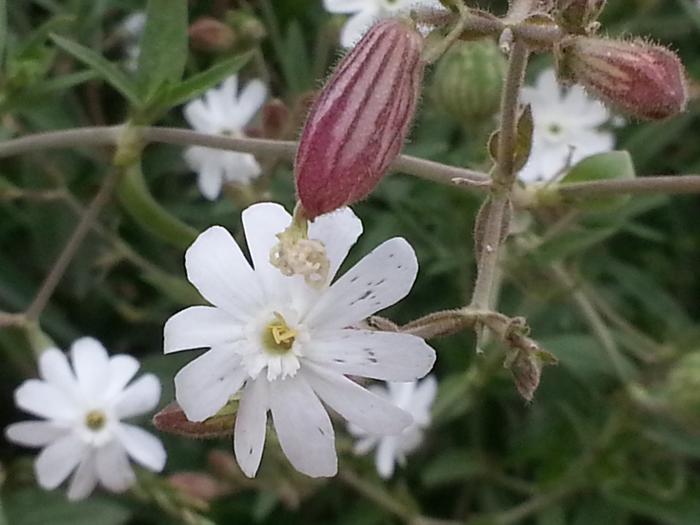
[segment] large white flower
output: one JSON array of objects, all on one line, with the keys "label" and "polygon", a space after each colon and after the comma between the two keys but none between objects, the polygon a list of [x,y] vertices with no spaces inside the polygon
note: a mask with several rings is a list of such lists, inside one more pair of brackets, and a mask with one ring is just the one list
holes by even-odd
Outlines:
[{"label": "large white flower", "polygon": [[[207,91],[202,99],[197,99],[188,103],[184,109],[184,115],[189,124],[197,131],[209,134],[221,134],[236,137],[244,137],[244,128],[261,108],[267,96],[267,89],[261,80],[251,80],[238,95],[238,78],[234,75],[225,80],[220,87]],[[197,146],[186,149],[184,156],[190,168],[198,173],[198,186],[203,195],[208,199],[213,200],[217,198],[225,181],[246,183],[260,175],[261,169],[253,155],[231,151],[219,150]]]},{"label": "large white flower", "polygon": [[160,395],[160,383],[154,375],[147,374],[130,384],[140,365],[136,359],[127,355],[115,355],[110,358],[101,343],[91,338],[80,338],[71,347],[72,369],[64,353],[55,348],[44,351],[39,358],[39,371],[41,379],[32,379],[24,382],[14,393],[17,407],[46,420],[15,423],[6,427],[6,437],[11,441],[28,447],[43,447],[35,462],[35,472],[39,484],[46,489],[55,489],[74,471],[68,492],[69,499],[76,500],[88,497],[98,482],[111,491],[120,492],[132,485],[135,479],[128,457],[151,471],[161,471],[165,465],[166,453],[160,441],[154,436],[138,427],[124,423],[120,420],[149,412],[157,405]]},{"label": "large white flower", "polygon": [[391,16],[401,12],[408,12],[412,9],[421,7],[425,8],[444,9],[439,0],[324,0],[324,7],[331,13],[352,14],[344,26],[341,33],[341,45],[347,48],[352,47],[363,35],[372,24],[379,19]]},{"label": "large white flower", "polygon": [[375,457],[375,465],[380,476],[387,479],[393,475],[396,461],[403,466],[406,460],[406,456],[415,450],[422,443],[424,430],[430,423],[430,410],[437,392],[437,382],[432,375],[419,382],[389,382],[386,387],[377,385],[369,388],[374,392],[383,397],[389,399],[392,403],[408,412],[412,415],[414,422],[399,435],[389,436],[378,435],[370,430],[366,430],[353,425],[349,425],[349,431],[358,438],[355,448],[356,454],[365,454],[376,448]]},{"label": "large white flower", "polygon": [[239,391],[240,403],[234,430],[234,452],[244,474],[253,477],[259,467],[265,439],[267,414],[270,410],[281,448],[296,469],[310,476],[333,476],[337,471],[334,431],[322,401],[356,426],[380,434],[398,434],[412,422],[409,414],[345,376],[349,375],[396,381],[410,381],[426,375],[434,363],[435,353],[423,340],[415,336],[356,328],[366,317],[397,302],[409,293],[417,273],[417,261],[411,246],[402,238],[393,238],[380,245],[334,283],[329,284],[363,228],[358,218],[347,208],[319,217],[309,227],[308,237],[324,243],[330,266],[329,276],[320,288],[308,286],[302,276],[285,276],[269,262],[271,250],[278,241],[276,235],[288,227],[292,218],[279,204],[263,203],[250,206],[241,216],[253,265],[252,269],[231,235],[222,227],[212,227],[200,235],[186,253],[185,262],[188,278],[212,306],[193,306],[170,317],[164,329],[166,353],[195,348],[210,349],[185,367],[175,376],[176,398],[189,420],[201,421],[214,415]]},{"label": "large white flower", "polygon": [[523,182],[549,182],[570,164],[572,165],[591,155],[611,150],[614,146],[614,135],[609,131],[603,131],[599,128],[610,120],[610,114],[602,103],[588,97],[583,88],[577,85],[563,90],[557,82],[554,70],[549,69],[539,75],[534,87],[527,87],[522,90],[522,102],[531,104],[534,121],[534,128],[532,150],[530,158],[518,176]]}]

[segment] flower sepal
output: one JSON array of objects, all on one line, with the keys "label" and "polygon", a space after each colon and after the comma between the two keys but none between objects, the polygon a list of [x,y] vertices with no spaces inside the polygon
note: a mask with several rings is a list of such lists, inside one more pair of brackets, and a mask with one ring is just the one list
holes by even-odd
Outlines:
[{"label": "flower sepal", "polygon": [[193,439],[217,439],[229,437],[233,434],[233,426],[239,406],[239,399],[235,396],[213,416],[201,422],[195,422],[188,420],[182,408],[174,401],[169,404],[155,414],[152,421],[154,425],[159,431]]}]

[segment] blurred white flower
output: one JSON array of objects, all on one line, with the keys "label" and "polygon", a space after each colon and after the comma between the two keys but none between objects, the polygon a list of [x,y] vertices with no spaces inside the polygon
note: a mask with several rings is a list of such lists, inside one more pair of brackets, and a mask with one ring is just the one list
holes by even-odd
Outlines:
[{"label": "blurred white flower", "polygon": [[422,442],[424,431],[430,424],[430,410],[437,392],[437,382],[433,376],[429,376],[419,382],[389,382],[386,387],[377,385],[369,388],[374,392],[383,397],[388,399],[394,404],[410,413],[413,418],[414,422],[399,435],[391,436],[382,436],[350,424],[349,431],[358,438],[354,448],[356,454],[366,454],[376,448],[375,455],[375,463],[378,473],[382,478],[387,479],[393,475],[396,461],[403,466],[406,460],[406,456],[415,450]]},{"label": "blurred white flower", "polygon": [[128,70],[133,71],[137,70],[140,51],[139,42],[144,30],[146,22],[146,14],[142,11],[137,11],[126,17],[122,22],[119,28],[121,34],[124,42],[124,51],[126,55],[125,66]]},{"label": "blurred white flower", "polygon": [[157,405],[160,395],[160,383],[154,375],[147,374],[128,385],[140,366],[137,360],[127,355],[115,355],[110,358],[101,343],[91,338],[80,338],[71,347],[72,369],[64,353],[54,348],[44,351],[39,358],[40,379],[26,380],[15,392],[15,400],[18,407],[45,420],[20,422],[9,425],[5,431],[7,439],[20,445],[43,448],[34,464],[38,484],[46,489],[55,489],[74,471],[68,490],[68,499],[77,500],[87,497],[99,482],[107,489],[116,492],[124,491],[134,483],[135,476],[128,458],[153,471],[161,471],[165,465],[166,453],[160,440],[138,427],[121,422],[121,420],[149,412]]},{"label": "blurred white flower", "polygon": [[177,313],[166,322],[164,333],[165,353],[197,348],[210,349],[183,368],[175,377],[176,398],[189,420],[202,421],[216,414],[237,392],[241,399],[234,430],[234,450],[241,469],[248,476],[254,476],[260,464],[265,439],[267,415],[269,410],[283,451],[297,471],[315,477],[336,475],[337,465],[333,427],[322,401],[354,425],[378,434],[398,434],[411,423],[411,416],[387,400],[365,389],[345,375],[396,381],[412,381],[425,375],[432,368],[436,353],[421,339],[411,335],[354,328],[367,317],[407,296],[419,269],[414,251],[404,239],[394,238],[383,243],[332,284],[333,277],[363,229],[360,221],[348,207],[322,216],[309,225],[308,238],[323,242],[330,265],[329,275],[319,288],[307,285],[302,276],[285,276],[269,262],[271,250],[278,242],[277,234],[289,227],[291,216],[281,205],[261,202],[244,210],[242,220],[253,265],[252,269],[233,237],[223,227],[213,227],[201,234],[187,251],[185,261],[188,279],[213,306],[194,306]]},{"label": "blurred white flower", "polygon": [[562,89],[556,79],[554,69],[549,69],[540,74],[534,87],[523,87],[521,98],[523,103],[531,104],[533,113],[534,127],[532,150],[529,160],[517,176],[524,182],[550,182],[564,169],[591,155],[611,150],[614,146],[614,135],[609,131],[602,131],[599,127],[611,120],[611,115],[602,103],[587,96],[583,88],[577,85],[567,89]]},{"label": "blurred white flower", "polygon": [[[225,80],[221,86],[207,91],[203,98],[189,102],[184,109],[184,115],[187,121],[196,131],[209,134],[220,134],[236,137],[244,136],[244,128],[251,120],[263,105],[267,95],[267,88],[261,80],[251,80],[238,95],[238,78],[234,75]],[[225,181],[229,182],[234,181],[245,183],[260,175],[261,169],[253,155],[249,154],[195,146],[187,149],[184,156],[190,168],[198,173],[198,185],[203,195],[208,199],[213,200],[217,198]]]},{"label": "blurred white flower", "polygon": [[392,16],[399,12],[408,12],[412,9],[419,8],[445,9],[438,0],[324,0],[324,6],[330,13],[352,14],[343,27],[341,34],[341,45],[347,48],[354,46],[372,24],[379,19]]}]

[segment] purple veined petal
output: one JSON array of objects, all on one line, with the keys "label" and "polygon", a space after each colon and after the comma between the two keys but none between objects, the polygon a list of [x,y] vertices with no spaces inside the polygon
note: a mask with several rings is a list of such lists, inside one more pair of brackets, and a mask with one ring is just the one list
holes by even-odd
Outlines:
[{"label": "purple veined petal", "polygon": [[118,418],[122,419],[144,414],[153,410],[157,405],[160,398],[161,388],[160,382],[154,374],[145,374],[131,384],[118,395],[115,399],[114,409]]},{"label": "purple veined petal", "polygon": [[325,477],[334,476],[337,472],[337,461],[334,432],[327,412],[312,389],[300,373],[295,376],[270,382],[270,405],[274,425],[282,450],[296,470],[312,477]]},{"label": "purple veined petal", "polygon": [[43,447],[61,438],[69,432],[68,428],[59,426],[51,422],[43,421],[24,421],[9,425],[5,430],[5,435],[8,441],[24,446],[31,447]]},{"label": "purple veined petal", "polygon": [[65,393],[52,385],[43,381],[32,379],[26,381],[15,390],[15,403],[21,409],[27,412],[40,417],[60,421],[71,420],[78,414],[79,410],[74,401],[68,398]]},{"label": "purple veined petal", "polygon": [[217,347],[207,351],[181,369],[175,377],[176,400],[190,421],[200,422],[216,414],[241,387],[248,377],[247,369],[241,364],[240,357],[228,347]]},{"label": "purple veined petal", "polygon": [[214,226],[201,233],[186,252],[185,264],[189,280],[210,303],[224,310],[240,321],[247,321],[253,312],[257,310],[263,299],[263,294],[255,274],[231,234],[225,229],[219,226]]},{"label": "purple veined petal", "polygon": [[135,475],[128,459],[126,451],[118,440],[113,440],[96,450],[96,470],[100,482],[104,487],[113,492],[123,492],[133,485],[136,480]]},{"label": "purple veined petal", "polygon": [[267,413],[269,409],[269,401],[268,382],[262,374],[257,379],[248,381],[242,393],[234,429],[234,450],[237,462],[246,476],[253,478],[259,467],[264,447],[267,421]]},{"label": "purple veined petal", "polygon": [[242,326],[237,323],[236,319],[222,309],[206,306],[193,306],[180,311],[169,318],[164,327],[164,353],[169,353],[198,348],[210,348],[216,346],[222,346],[233,343],[242,337]]},{"label": "purple veined petal", "polygon": [[95,450],[87,450],[84,455],[73,475],[70,483],[67,495],[69,501],[79,501],[88,497],[93,491],[97,484],[98,480],[95,454]]},{"label": "purple veined petal", "polygon": [[38,483],[42,487],[49,490],[55,489],[64,481],[77,466],[82,459],[87,446],[79,437],[71,433],[60,438],[49,445],[41,451],[36,460],[34,465]]},{"label": "purple veined petal", "polygon": [[162,443],[160,440],[150,433],[136,426],[124,423],[120,423],[115,430],[116,435],[129,456],[137,463],[151,471],[158,472],[162,471],[166,463],[167,455]]},{"label": "purple veined petal", "polygon": [[422,377],[431,370],[435,360],[435,351],[419,337],[406,334],[365,330],[345,329],[315,333],[305,357],[343,374],[359,376],[390,381],[411,381]]},{"label": "purple veined petal", "polygon": [[367,390],[341,374],[309,362],[305,362],[302,369],[304,375],[313,389],[323,401],[350,423],[376,435],[388,435],[397,434],[404,430],[413,421],[409,413],[397,407],[385,398]]},{"label": "purple veined petal", "polygon": [[319,330],[335,328],[344,328],[355,324],[373,314],[397,302],[408,294],[416,278],[418,267],[416,256],[411,246],[403,238],[394,238],[382,243],[328,288],[309,312],[304,320],[307,325]]},{"label": "purple veined petal", "polygon": [[84,337],[75,341],[72,345],[70,350],[72,363],[80,390],[88,399],[100,396],[109,379],[109,357],[106,349],[98,340],[88,337]]}]

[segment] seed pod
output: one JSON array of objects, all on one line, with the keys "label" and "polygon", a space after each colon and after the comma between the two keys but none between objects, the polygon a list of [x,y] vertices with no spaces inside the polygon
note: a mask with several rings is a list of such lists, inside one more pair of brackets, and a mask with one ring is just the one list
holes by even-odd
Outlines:
[{"label": "seed pod", "polygon": [[438,62],[433,79],[432,92],[433,99],[440,110],[447,115],[463,124],[478,124],[495,115],[499,108],[501,91],[506,67],[506,61],[498,45],[492,39],[472,42],[457,41]]},{"label": "seed pod", "polygon": [[586,34],[590,27],[599,17],[606,4],[607,0],[558,0],[557,4],[556,19],[568,32]]},{"label": "seed pod", "polygon": [[302,133],[295,163],[295,176],[297,192],[306,216],[310,219],[362,199],[372,191],[400,151],[414,115],[424,70],[424,63],[421,57],[423,39],[411,22],[400,19],[386,19],[375,24],[339,64],[313,105]]},{"label": "seed pod", "polygon": [[663,119],[684,112],[688,97],[684,68],[676,54],[664,47],[641,41],[630,42],[590,37],[574,37],[562,43],[558,59],[560,77],[579,83],[608,104],[642,119]]}]

